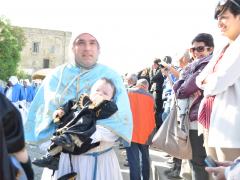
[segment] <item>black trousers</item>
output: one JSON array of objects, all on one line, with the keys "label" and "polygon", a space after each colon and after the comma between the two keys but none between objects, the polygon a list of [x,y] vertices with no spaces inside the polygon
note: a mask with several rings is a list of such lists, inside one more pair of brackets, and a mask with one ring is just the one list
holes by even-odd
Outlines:
[{"label": "black trousers", "polygon": [[189,135],[190,133],[190,139],[192,150],[192,160],[190,160],[190,166],[192,170],[192,180],[207,180],[209,179],[209,175],[208,174],[205,170],[205,165],[204,160],[206,157],[206,153],[205,149],[203,145],[203,135],[199,136],[198,135],[198,131],[196,130],[190,130]]}]

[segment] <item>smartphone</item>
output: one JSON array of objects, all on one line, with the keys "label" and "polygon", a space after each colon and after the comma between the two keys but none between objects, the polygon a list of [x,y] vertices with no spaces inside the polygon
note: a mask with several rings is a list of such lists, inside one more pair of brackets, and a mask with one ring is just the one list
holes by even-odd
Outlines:
[{"label": "smartphone", "polygon": [[210,157],[212,156],[207,156],[204,160],[205,164],[209,167],[217,167],[218,166],[215,161]]}]

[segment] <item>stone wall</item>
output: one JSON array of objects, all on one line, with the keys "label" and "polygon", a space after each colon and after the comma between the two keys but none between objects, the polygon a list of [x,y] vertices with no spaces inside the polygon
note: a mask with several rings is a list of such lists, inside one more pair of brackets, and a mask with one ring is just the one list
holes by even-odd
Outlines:
[{"label": "stone wall", "polygon": [[23,49],[21,53],[21,60],[19,65],[20,69],[21,69],[31,74],[37,70],[44,68],[53,68],[57,66],[67,62],[68,61],[69,45],[72,33],[63,31],[32,28],[21,27],[23,30],[25,35],[26,41],[25,47]]}]

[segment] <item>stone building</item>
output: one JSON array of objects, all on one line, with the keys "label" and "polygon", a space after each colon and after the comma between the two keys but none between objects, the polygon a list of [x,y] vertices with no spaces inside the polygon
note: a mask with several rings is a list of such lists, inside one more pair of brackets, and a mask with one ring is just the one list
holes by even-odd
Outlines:
[{"label": "stone building", "polygon": [[26,41],[25,47],[23,49],[21,53],[21,60],[19,66],[19,68],[30,74],[31,74],[36,71],[43,68],[53,68],[68,61],[69,45],[72,33],[63,31],[43,29],[33,28],[21,27],[23,30],[25,35]]}]

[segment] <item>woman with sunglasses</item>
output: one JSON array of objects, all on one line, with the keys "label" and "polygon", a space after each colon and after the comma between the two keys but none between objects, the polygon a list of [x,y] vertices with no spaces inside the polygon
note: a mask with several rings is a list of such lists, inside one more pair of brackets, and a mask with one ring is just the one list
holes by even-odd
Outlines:
[{"label": "woman with sunglasses", "polygon": [[[214,42],[213,38],[211,34],[203,33],[199,33],[192,41],[192,48],[190,48],[190,51],[194,60],[186,67],[184,69],[182,73],[182,78],[174,84],[173,88],[177,99],[181,99],[183,104],[183,101],[187,101],[189,103],[184,103],[185,106],[179,108],[183,109],[187,108],[189,111],[189,115],[190,129],[189,133],[190,141],[192,149],[192,158],[190,161],[192,172],[192,180],[203,180],[208,179],[208,174],[205,170],[204,158],[206,157],[206,152],[203,146],[203,136],[198,136],[198,125],[197,127],[198,113],[199,105],[201,101],[202,97],[200,91],[195,82],[196,78],[199,74],[209,62],[212,56],[211,57],[214,47]],[[185,107],[189,105],[189,107]]]},{"label": "woman with sunglasses", "polygon": [[[201,104],[201,109],[199,112],[199,121],[205,129],[209,129],[208,139],[208,146],[213,148],[209,152],[214,159],[220,161],[232,161],[240,155],[240,138],[239,134],[240,128],[240,73],[239,69],[240,65],[240,12],[240,0],[220,0],[215,11],[215,18],[218,22],[218,26],[223,35],[229,39],[229,43],[225,45],[220,53],[215,55],[211,61],[197,78],[196,82],[198,86],[204,90],[204,98]],[[217,175],[216,171],[215,175]]]}]

